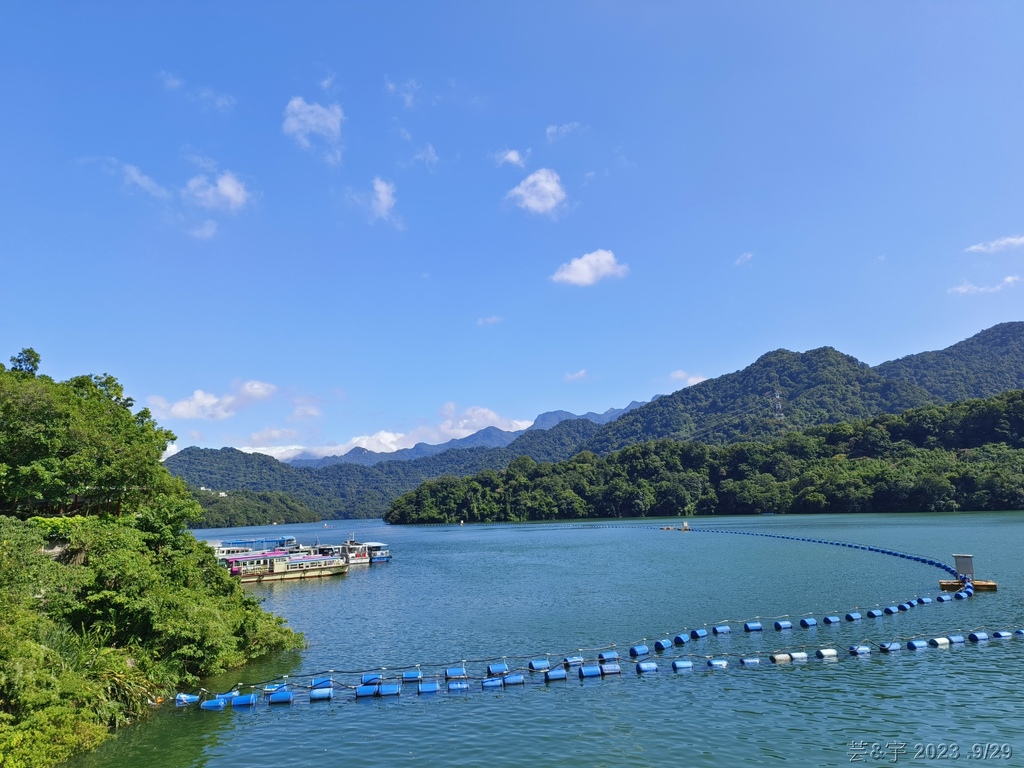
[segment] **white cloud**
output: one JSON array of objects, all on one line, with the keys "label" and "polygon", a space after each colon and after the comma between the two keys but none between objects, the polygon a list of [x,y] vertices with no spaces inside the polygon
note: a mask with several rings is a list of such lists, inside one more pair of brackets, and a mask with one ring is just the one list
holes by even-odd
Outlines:
[{"label": "white cloud", "polygon": [[982,294],[999,292],[1004,288],[1010,288],[1022,279],[1018,276],[1007,276],[998,284],[991,286],[977,286],[966,282],[958,286],[949,289],[949,293],[964,295]]},{"label": "white cloud", "polygon": [[586,369],[582,369],[574,373],[566,373],[564,376],[565,381],[569,382],[582,380],[587,377],[587,373]]},{"label": "white cloud", "polygon": [[266,446],[270,444],[285,442],[294,443],[300,436],[298,431],[291,429],[281,429],[269,428],[250,435],[249,440],[250,443],[257,446]]},{"label": "white cloud", "polygon": [[979,243],[971,246],[965,249],[966,252],[971,252],[992,253],[1012,248],[1015,248],[1024,246],[1024,235],[1003,237],[986,243]]},{"label": "white cloud", "polygon": [[426,147],[415,154],[413,160],[423,162],[429,171],[433,171],[440,160],[432,144],[428,143]]},{"label": "white cloud", "polygon": [[520,167],[524,167],[526,158],[531,153],[528,149],[524,154],[515,149],[506,149],[497,152],[492,155],[493,160],[497,166],[507,164]]},{"label": "white cloud", "polygon": [[150,396],[147,401],[158,419],[189,419],[223,420],[234,416],[238,410],[258,401],[271,397],[278,390],[275,385],[260,381],[250,380],[237,385],[231,393],[220,396],[198,389],[189,397],[172,403],[160,396]]},{"label": "white cloud", "polygon": [[211,107],[219,111],[226,112],[231,110],[235,105],[237,100],[229,94],[218,92],[208,87],[183,89],[187,81],[163,69],[158,74],[166,90],[182,92],[188,99],[198,102],[205,107]]},{"label": "white cloud", "polygon": [[385,77],[385,90],[389,93],[399,96],[402,100],[406,108],[412,108],[415,103],[416,92],[421,88],[415,79],[411,79],[401,84],[394,83],[389,79]]},{"label": "white cloud", "polygon": [[323,90],[328,91],[333,87],[336,75],[332,72],[319,82],[320,85]]},{"label": "white cloud", "polygon": [[296,96],[289,101],[285,109],[282,129],[285,134],[293,137],[300,147],[307,150],[312,148],[311,137],[318,136],[327,143],[327,149],[324,156],[326,161],[332,164],[339,162],[341,157],[341,125],[344,120],[344,115],[340,106],[336,103],[326,106],[315,103],[307,103],[302,97]]},{"label": "white cloud", "polygon": [[376,176],[373,181],[373,191],[370,203],[370,210],[373,218],[388,221],[392,221],[392,212],[396,202],[396,188],[394,184],[383,180]]},{"label": "white cloud", "polygon": [[628,265],[618,263],[613,252],[604,249],[600,249],[571,260],[567,264],[562,264],[552,276],[550,280],[580,286],[588,286],[606,278],[623,278],[629,273]]},{"label": "white cloud", "polygon": [[169,199],[171,195],[169,191],[151,178],[142,173],[135,165],[123,164],[110,157],[108,161],[121,171],[123,180],[126,186],[135,187],[158,199]]},{"label": "white cloud", "polygon": [[503,318],[499,316],[492,316],[488,317],[482,317],[477,320],[477,325],[481,327],[491,326],[499,323],[503,322]]},{"label": "white cloud", "polygon": [[181,451],[181,449],[177,443],[169,443],[162,456],[160,461],[163,461]]},{"label": "white cloud", "polygon": [[753,252],[748,251],[740,255],[735,261],[735,265],[739,266],[751,260],[754,256]]},{"label": "white cloud", "polygon": [[298,404],[295,408],[292,414],[292,419],[308,419],[321,417],[323,414],[321,410],[317,406],[309,404]]},{"label": "white cloud", "polygon": [[229,171],[225,171],[216,178],[212,184],[209,179],[204,173],[190,179],[182,193],[183,198],[190,203],[209,210],[217,210],[238,211],[246,205],[250,198],[250,194],[242,181]]},{"label": "white cloud", "polygon": [[210,239],[214,237],[218,230],[218,225],[216,221],[208,219],[198,226],[189,230],[189,234],[197,239],[204,240]]},{"label": "white cloud", "polygon": [[683,381],[687,387],[701,382],[707,380],[707,377],[689,373],[683,370],[678,370],[670,372],[670,379],[674,381]]},{"label": "white cloud", "polygon": [[161,70],[158,74],[158,76],[167,90],[178,90],[184,85],[184,81],[173,74],[165,70]]},{"label": "white cloud", "polygon": [[576,122],[559,125],[549,125],[546,129],[546,138],[549,143],[554,142],[575,132],[582,130],[583,126]]},{"label": "white cloud", "polygon": [[554,212],[565,200],[567,196],[561,184],[559,175],[552,169],[542,168],[528,176],[507,194],[518,206],[533,213],[545,214]]}]

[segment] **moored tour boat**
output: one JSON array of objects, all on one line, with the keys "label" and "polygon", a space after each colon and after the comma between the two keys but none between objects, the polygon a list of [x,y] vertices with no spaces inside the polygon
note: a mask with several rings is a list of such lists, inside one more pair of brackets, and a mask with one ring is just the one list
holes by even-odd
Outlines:
[{"label": "moored tour boat", "polygon": [[267,552],[251,553],[229,557],[225,560],[231,574],[240,578],[243,583],[259,582],[273,580],[286,580],[324,577],[348,572],[349,564],[345,558],[337,555],[298,555],[284,550],[275,550]]},{"label": "moored tour boat", "polygon": [[350,564],[355,565],[374,563],[387,562],[393,558],[385,543],[379,542],[365,542],[361,543],[355,540],[354,536],[346,541],[341,546]]}]

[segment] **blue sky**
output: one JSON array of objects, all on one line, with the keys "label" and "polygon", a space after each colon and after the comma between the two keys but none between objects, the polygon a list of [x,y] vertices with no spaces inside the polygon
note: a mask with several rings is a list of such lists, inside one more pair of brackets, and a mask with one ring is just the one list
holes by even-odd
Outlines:
[{"label": "blue sky", "polygon": [[0,358],[31,345],[43,356],[42,372],[60,379],[83,373],[111,373],[185,445],[255,447],[283,458],[301,449],[327,456],[357,445],[384,450],[464,436],[485,426],[523,427],[544,410],[603,411],[742,368],[769,350],[833,346],[870,364],[950,345],[996,323],[1021,319],[1024,257],[1024,5],[1012,3],[383,2],[24,3],[6,7],[0,27],[0,269]]}]

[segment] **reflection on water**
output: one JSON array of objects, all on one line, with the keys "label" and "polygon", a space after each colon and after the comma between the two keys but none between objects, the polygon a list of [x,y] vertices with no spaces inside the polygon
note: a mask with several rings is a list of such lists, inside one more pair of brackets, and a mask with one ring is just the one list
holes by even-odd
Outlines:
[{"label": "reflection on water", "polygon": [[[829,538],[897,549],[949,561],[953,551],[974,553],[978,577],[998,580],[1001,591],[872,620],[775,633],[771,623],[776,617],[861,611],[937,592],[937,568],[864,551],[756,537],[661,531],[657,522],[570,526],[548,525],[394,528],[357,520],[328,530],[312,525],[197,532],[201,539],[291,533],[303,541],[370,537],[391,544],[393,563],[352,569],[347,576],[306,582],[253,585],[250,590],[307,636],[309,647],[206,682],[211,689],[327,670],[368,670],[508,657],[511,664],[616,644],[622,656],[633,642],[674,635],[682,629],[733,621],[733,634],[690,643],[656,657],[661,672],[640,678],[624,660],[622,677],[582,681],[482,692],[476,682],[470,695],[423,698],[407,691],[397,700],[359,700],[343,693],[332,703],[218,712],[165,708],[149,723],[127,729],[96,753],[71,763],[82,768],[137,765],[226,766],[246,762],[279,766],[340,766],[363,762],[506,766],[620,766],[785,763],[811,766],[848,764],[861,748],[909,745],[899,761],[911,762],[914,745],[957,743],[963,758],[975,743],[1006,742],[1024,760],[1024,707],[1016,690],[1024,640],[855,658],[845,654],[849,645],[978,630],[1024,627],[1018,535],[1024,514],[705,518],[700,525]],[[839,661],[772,666],[766,656],[773,651],[827,647],[840,649]],[[694,672],[672,674],[671,659],[692,653]],[[708,672],[705,656],[730,654],[729,670]],[[761,618],[766,632],[744,634],[741,622]],[[760,668],[740,669],[738,657],[761,654]],[[948,765],[950,761],[919,759],[913,765]],[[470,663],[470,674],[482,675],[486,662]],[[867,764],[893,764],[890,754]]]}]

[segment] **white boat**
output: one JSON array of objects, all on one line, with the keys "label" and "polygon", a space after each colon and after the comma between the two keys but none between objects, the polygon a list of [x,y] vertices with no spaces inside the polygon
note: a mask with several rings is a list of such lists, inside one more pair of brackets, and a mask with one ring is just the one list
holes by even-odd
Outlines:
[{"label": "white boat", "polygon": [[324,577],[348,572],[349,564],[345,558],[337,555],[297,555],[291,552],[280,550],[243,554],[226,558],[226,563],[231,574],[238,577],[244,583]]},{"label": "white boat", "polygon": [[379,542],[365,542],[364,545],[366,547],[371,563],[389,562],[392,558],[391,554],[386,544]]},{"label": "white boat", "polygon": [[345,541],[342,547],[350,564],[355,565],[386,562],[391,560],[392,556],[386,544],[381,542],[365,542],[361,543],[355,540],[353,533],[353,537]]}]

